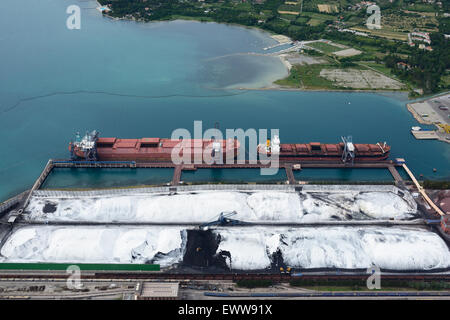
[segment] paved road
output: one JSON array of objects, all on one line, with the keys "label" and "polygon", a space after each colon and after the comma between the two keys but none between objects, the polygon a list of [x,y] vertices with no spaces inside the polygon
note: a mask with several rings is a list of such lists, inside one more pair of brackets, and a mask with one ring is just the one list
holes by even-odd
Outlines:
[{"label": "paved road", "polygon": [[[445,119],[446,123],[450,125],[450,117],[449,119],[450,111],[450,94],[448,95],[447,95],[431,99],[428,104],[431,105],[434,112],[444,119]],[[438,106],[443,106],[448,108],[448,110],[441,110]]]}]

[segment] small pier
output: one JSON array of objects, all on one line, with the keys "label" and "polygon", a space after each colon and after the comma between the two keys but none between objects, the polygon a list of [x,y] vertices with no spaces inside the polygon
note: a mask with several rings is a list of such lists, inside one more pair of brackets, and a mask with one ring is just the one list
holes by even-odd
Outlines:
[{"label": "small pier", "polygon": [[435,131],[431,130],[411,130],[412,135],[417,139],[420,140],[435,140],[439,139],[439,137]]},{"label": "small pier", "polygon": [[396,185],[404,185],[404,181],[403,179],[397,170],[394,166],[388,166],[388,169],[393,177],[395,181]]},{"label": "small pier", "polygon": [[177,165],[176,167],[175,165],[174,173],[171,185],[175,186],[179,185],[181,177],[182,169],[183,169],[182,165]]},{"label": "small pier", "polygon": [[285,168],[286,174],[286,175],[288,178],[289,184],[296,184],[296,181],[293,172],[292,165],[290,164],[286,164],[284,168]]},{"label": "small pier", "polygon": [[292,45],[293,43],[292,41],[289,41],[285,42],[281,42],[264,48],[262,49],[265,51],[279,47],[285,45]]},{"label": "small pier", "polygon": [[33,191],[39,189],[53,168],[53,162],[50,158],[47,163],[37,180],[35,182],[32,188],[29,192],[24,203],[22,208],[25,209],[28,204],[31,198]]}]

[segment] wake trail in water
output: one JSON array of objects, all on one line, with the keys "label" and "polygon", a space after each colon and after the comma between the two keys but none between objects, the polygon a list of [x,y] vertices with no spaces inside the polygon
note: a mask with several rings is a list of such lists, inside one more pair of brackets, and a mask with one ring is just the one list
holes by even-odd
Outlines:
[{"label": "wake trail in water", "polygon": [[88,94],[101,94],[111,96],[128,97],[132,98],[155,99],[172,98],[176,97],[195,98],[218,98],[231,96],[235,96],[244,94],[248,92],[247,90],[234,93],[221,94],[215,95],[200,95],[178,94],[156,95],[138,95],[118,93],[103,91],[79,90],[75,91],[59,91],[53,92],[46,94],[33,96],[26,98],[22,98],[18,100],[15,104],[1,111],[1,113],[6,113],[15,109],[21,105],[22,103],[41,99],[61,95],[65,95]]}]

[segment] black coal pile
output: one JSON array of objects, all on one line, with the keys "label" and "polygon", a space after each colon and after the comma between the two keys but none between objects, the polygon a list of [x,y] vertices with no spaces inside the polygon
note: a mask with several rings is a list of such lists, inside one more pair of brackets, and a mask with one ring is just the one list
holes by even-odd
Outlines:
[{"label": "black coal pile", "polygon": [[230,253],[226,251],[217,252],[220,241],[220,236],[216,236],[211,230],[187,230],[187,239],[186,250],[183,259],[183,265],[185,266],[204,269],[205,268],[212,269],[229,270],[229,269],[226,263],[226,259],[230,259]]},{"label": "black coal pile", "polygon": [[56,211],[57,207],[58,206],[54,203],[48,202],[46,202],[43,208],[43,212],[46,213],[52,213]]}]

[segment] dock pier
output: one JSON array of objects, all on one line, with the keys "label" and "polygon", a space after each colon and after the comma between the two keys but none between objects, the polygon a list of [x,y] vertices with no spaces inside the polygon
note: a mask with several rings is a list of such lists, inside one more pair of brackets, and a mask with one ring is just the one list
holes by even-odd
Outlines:
[{"label": "dock pier", "polygon": [[24,203],[23,202],[22,210],[27,207],[33,193],[33,191],[39,189],[50,173],[52,171],[53,167],[53,162],[51,158],[47,163],[37,180],[35,182],[32,188],[29,192]]},{"label": "dock pier", "polygon": [[182,165],[177,165],[176,167],[175,165],[174,173],[172,181],[172,186],[176,186],[179,185],[181,177],[181,175],[183,167]]},{"label": "dock pier", "polygon": [[[171,185],[176,186],[180,184],[182,171],[186,170],[194,171],[198,169],[255,169],[268,168],[270,165],[246,161],[239,163],[227,164],[215,163],[209,164],[205,163],[197,164],[175,164],[171,162],[147,162],[125,161],[76,161],[64,159],[50,159],[28,195],[23,207],[25,208],[33,191],[40,188],[40,187],[52,170],[54,168],[173,168],[174,172]],[[401,167],[401,164],[388,160],[370,163],[359,163],[349,164],[338,161],[320,162],[304,162],[280,161],[279,168],[285,170],[289,184],[297,184],[298,182],[293,174],[293,170],[300,170],[304,168],[382,168],[389,170],[397,184],[403,185],[404,181],[395,167]]]},{"label": "dock pier", "polygon": [[284,166],[286,173],[286,174],[288,178],[289,184],[296,184],[296,180],[294,175],[293,172],[292,168],[292,164],[287,164]]},{"label": "dock pier", "polygon": [[[205,163],[197,164],[175,164],[171,162],[148,162],[126,161],[76,161],[64,159],[50,159],[38,179],[37,179],[30,192],[24,207],[27,205],[32,191],[39,189],[53,168],[174,168],[174,173],[171,185],[179,185],[181,177],[182,171],[202,169],[255,169],[268,168],[269,165],[256,162],[245,161],[238,163],[229,164],[215,163],[209,164]],[[300,170],[304,168],[383,168],[389,170],[397,184],[403,184],[404,182],[396,168],[402,165],[389,160],[370,163],[359,163],[349,164],[338,161],[320,162],[305,162],[279,161],[279,168],[285,170],[289,184],[298,184],[292,170]]]},{"label": "dock pier", "polygon": [[403,186],[404,186],[404,181],[403,179],[397,170],[394,166],[388,166],[388,169],[393,177],[395,181],[396,185]]},{"label": "dock pier", "polygon": [[[13,214],[7,222],[14,223],[23,213],[35,191],[37,192],[53,169],[54,168],[174,168],[173,178],[170,184],[175,192],[180,183],[181,177],[183,170],[194,170],[205,168],[231,169],[232,168],[251,168],[258,169],[270,167],[259,163],[251,163],[247,161],[235,164],[223,164],[217,163],[209,164],[205,163],[199,164],[175,164],[171,162],[147,162],[125,161],[88,161],[56,160],[50,159],[34,184],[31,190],[20,195],[21,201],[18,202],[19,196],[15,197],[14,204],[19,203],[20,207],[15,214]],[[285,170],[289,185],[303,184],[296,180],[294,175],[293,170],[300,170],[304,168],[377,168],[388,169],[398,187],[405,188],[407,183],[398,172],[397,167],[402,167],[408,175],[426,203],[437,213],[442,216],[444,215],[443,211],[432,201],[406,165],[403,159],[399,158],[396,161],[388,160],[371,163],[358,163],[350,164],[337,161],[333,162],[306,162],[280,161],[278,167]],[[10,200],[0,204],[0,209],[5,209],[11,205]]]},{"label": "dock pier", "polygon": [[[65,159],[50,159],[46,165],[31,189],[26,195],[25,200],[18,211],[20,215],[27,206],[34,191],[39,189],[54,168],[173,168],[174,170],[171,186],[179,186],[183,170],[189,170],[194,171],[198,169],[255,169],[268,168],[269,164],[262,164],[258,162],[243,161],[239,163],[227,164],[215,163],[209,164],[205,163],[197,164],[175,164],[171,162],[149,162],[127,161],[77,161]],[[396,185],[404,187],[405,182],[397,171],[396,167],[402,167],[402,164],[391,160],[385,160],[384,161],[357,163],[350,164],[339,161],[319,162],[309,161],[305,162],[287,161],[280,161],[278,167],[285,170],[288,179],[287,183],[294,185],[301,183],[295,179],[293,171],[305,168],[373,168],[388,169],[395,181]]]}]

